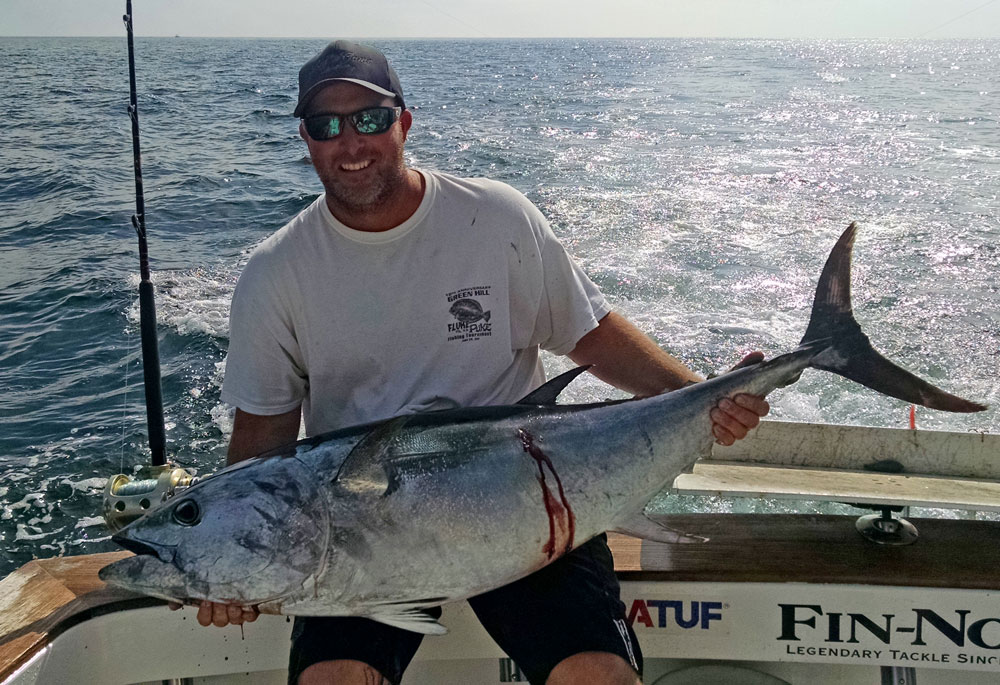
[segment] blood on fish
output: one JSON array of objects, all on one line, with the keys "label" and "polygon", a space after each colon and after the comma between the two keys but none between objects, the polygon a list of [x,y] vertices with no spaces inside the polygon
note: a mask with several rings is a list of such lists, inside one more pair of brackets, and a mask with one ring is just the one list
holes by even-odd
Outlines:
[{"label": "blood on fish", "polygon": [[[537,478],[542,490],[543,500],[549,520],[549,540],[542,549],[550,560],[555,556],[572,551],[575,533],[575,516],[565,495],[562,483],[550,459],[535,443],[534,436],[523,429],[519,429],[518,434],[523,448],[536,462],[538,469]],[[546,467],[555,480],[559,494],[559,502],[553,495],[546,481]],[[565,537],[565,545],[557,551],[557,533]]]}]

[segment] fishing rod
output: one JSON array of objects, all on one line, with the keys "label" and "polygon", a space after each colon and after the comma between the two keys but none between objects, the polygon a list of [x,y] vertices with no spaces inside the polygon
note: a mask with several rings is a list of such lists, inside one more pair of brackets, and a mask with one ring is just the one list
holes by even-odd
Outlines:
[{"label": "fishing rod", "polygon": [[131,0],[126,0],[126,12],[123,17],[127,34],[130,92],[128,112],[131,122],[136,204],[136,212],[130,217],[138,239],[140,267],[139,300],[141,345],[149,446],[151,451],[151,465],[141,467],[134,478],[124,474],[118,474],[110,478],[105,488],[103,514],[108,527],[116,531],[175,493],[177,489],[191,485],[195,481],[189,473],[166,461],[164,414],[163,410],[154,290],[150,273],[146,233],[144,195],[142,177],[133,29]]},{"label": "fishing rod", "polygon": [[165,449],[165,428],[162,401],[160,364],[159,359],[154,290],[150,275],[146,234],[144,197],[142,177],[139,126],[131,0],[126,0],[126,13],[123,18],[127,33],[130,91],[130,103],[128,109],[131,122],[136,204],[136,213],[132,215],[131,220],[137,234],[140,265],[139,299],[141,340],[148,434],[152,465],[159,466],[166,464]]}]

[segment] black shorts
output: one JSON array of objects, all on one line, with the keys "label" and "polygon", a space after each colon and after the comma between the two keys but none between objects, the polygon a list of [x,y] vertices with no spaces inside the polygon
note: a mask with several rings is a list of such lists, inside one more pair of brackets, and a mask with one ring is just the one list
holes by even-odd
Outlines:
[{"label": "black shorts", "polygon": [[[642,656],[636,637],[627,619],[606,536],[601,535],[528,577],[471,599],[469,603],[488,633],[515,662],[532,684],[541,685],[560,661],[575,654],[593,651],[617,654],[642,675]],[[319,661],[350,659],[368,663],[393,683],[398,683],[424,636],[357,617],[300,617],[295,619],[289,665],[289,683],[294,685],[302,671]],[[440,616],[440,609],[435,608],[434,616]]]}]

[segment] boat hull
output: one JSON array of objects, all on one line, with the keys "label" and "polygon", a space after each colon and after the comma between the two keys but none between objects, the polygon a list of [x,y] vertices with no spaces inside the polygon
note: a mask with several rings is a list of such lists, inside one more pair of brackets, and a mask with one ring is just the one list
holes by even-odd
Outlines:
[{"label": "boat hull", "polygon": [[[997,681],[1000,618],[995,611],[1000,587],[1000,522],[913,519],[921,533],[920,544],[898,549],[875,546],[856,534],[851,516],[767,515],[686,515],[663,517],[664,524],[705,533],[712,539],[703,545],[669,546],[617,535],[611,541],[626,607],[645,654],[645,683],[697,682],[694,667],[736,667],[791,683],[879,682],[883,669],[915,668],[921,683],[991,683]],[[35,606],[42,616],[23,615],[19,628],[8,623],[0,633],[0,681],[7,685],[65,682],[140,683],[172,678],[198,678],[210,683],[284,683],[291,620],[282,616],[263,616],[254,624],[217,629],[198,626],[192,608],[172,613],[155,600],[119,595],[98,599],[106,590],[93,574],[110,554],[31,562],[45,573],[16,573],[0,583],[0,609]],[[442,621],[450,630],[449,636],[425,638],[405,681],[408,685],[517,682],[519,671],[491,641],[464,602],[446,606]],[[63,594],[77,596],[62,608],[51,604],[53,586],[32,590],[35,582],[51,583],[74,564],[90,570],[62,580]],[[22,644],[44,628],[35,646],[12,657],[11,645]],[[71,603],[83,603],[84,609],[74,615]]]}]

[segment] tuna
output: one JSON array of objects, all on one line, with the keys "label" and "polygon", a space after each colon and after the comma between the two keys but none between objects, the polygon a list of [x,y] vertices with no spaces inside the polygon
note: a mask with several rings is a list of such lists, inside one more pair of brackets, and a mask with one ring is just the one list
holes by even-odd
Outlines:
[{"label": "tuna", "polygon": [[873,348],[852,314],[850,295],[851,252],[857,228],[853,222],[837,242],[821,275],[808,328],[796,350],[651,398],[578,405],[556,405],[556,396],[583,368],[557,377],[515,405],[469,408],[403,416],[320,435],[222,470],[176,496],[119,532],[113,539],[137,554],[101,569],[102,580],[137,592],[180,602],[200,599],[259,606],[261,610],[292,615],[355,615],[423,633],[442,633],[444,628],[420,610],[482,593],[530,574],[596,535],[612,529],[660,541],[695,542],[699,537],[660,527],[642,515],[647,502],[712,448],[710,411],[721,399],[743,393],[762,395],[795,382],[807,367],[834,372],[895,398],[945,411],[972,412],[986,407],[940,390],[890,362]]}]

